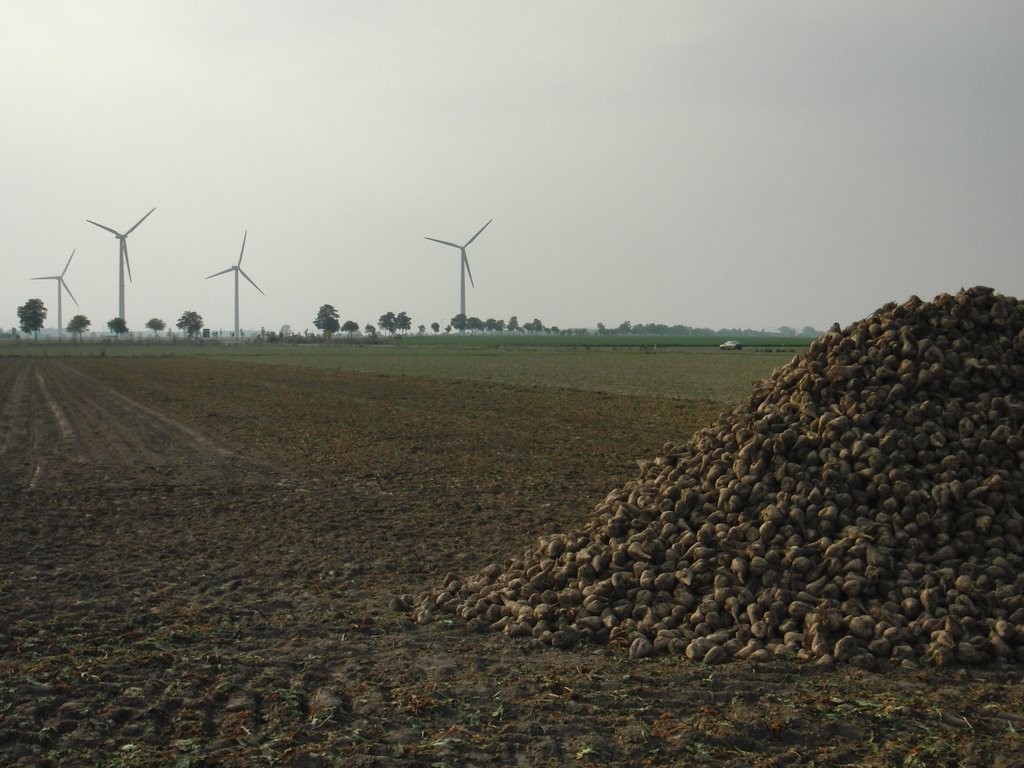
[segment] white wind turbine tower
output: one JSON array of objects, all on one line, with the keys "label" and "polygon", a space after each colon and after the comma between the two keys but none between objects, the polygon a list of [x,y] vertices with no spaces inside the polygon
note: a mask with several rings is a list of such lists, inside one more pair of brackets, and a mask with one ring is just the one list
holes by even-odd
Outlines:
[{"label": "white wind turbine tower", "polygon": [[239,308],[239,274],[243,277],[258,290],[261,294],[266,295],[259,287],[241,268],[241,264],[247,236],[247,229],[244,234],[239,259],[237,264],[207,277],[207,279],[230,272],[234,272],[234,336],[237,343],[240,339]]},{"label": "white wind turbine tower", "polygon": [[429,237],[424,237],[426,239],[460,249],[461,255],[460,286],[460,313],[464,318],[466,314],[465,297],[465,279],[468,271],[471,284],[475,287],[469,266],[466,249],[482,232],[494,220],[491,219],[474,235],[463,245],[458,244]]},{"label": "white wind turbine tower", "polygon": [[128,258],[126,238],[155,210],[155,206],[133,226],[125,232],[121,233],[111,228],[91,220],[85,221],[112,233],[119,242],[119,312],[118,317],[125,320],[125,270],[127,266],[129,282],[131,279],[130,265]]},{"label": "white wind turbine tower", "polygon": [[62,307],[62,291],[66,290],[77,307],[78,303],[65,282],[64,277],[75,253],[74,248],[64,268],[60,275],[37,277],[31,279],[36,280],[43,280],[52,279],[57,281],[58,288],[57,307],[58,338],[62,337],[63,332]]}]

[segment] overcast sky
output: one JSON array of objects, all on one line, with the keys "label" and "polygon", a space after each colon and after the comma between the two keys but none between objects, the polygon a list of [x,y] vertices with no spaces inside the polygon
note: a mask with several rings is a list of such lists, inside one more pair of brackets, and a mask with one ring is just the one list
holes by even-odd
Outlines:
[{"label": "overcast sky", "polygon": [[552,2],[269,0],[7,0],[0,15],[0,217],[0,326],[17,326],[16,308],[33,296],[44,300],[56,325],[56,284],[29,278],[57,274],[77,248],[65,278],[80,306],[64,300],[64,323],[80,311],[100,330],[117,314],[117,241],[86,218],[124,232],[155,206],[156,210],[128,239],[133,282],[126,289],[126,323],[135,331],[156,315],[172,326],[185,309],[197,310],[213,330],[233,327],[232,277],[204,278],[237,262],[244,231],[249,234],[242,267],[266,293],[241,285],[242,327],[308,329],[322,303],[364,326],[388,311],[409,313],[414,325],[446,322],[459,311],[459,251],[423,238],[463,242],[494,218],[468,251],[475,287],[467,286],[467,314],[574,328],[649,322],[719,328],[847,325],[887,302],[983,285],[1024,298],[1024,2],[614,2],[603,0]]}]

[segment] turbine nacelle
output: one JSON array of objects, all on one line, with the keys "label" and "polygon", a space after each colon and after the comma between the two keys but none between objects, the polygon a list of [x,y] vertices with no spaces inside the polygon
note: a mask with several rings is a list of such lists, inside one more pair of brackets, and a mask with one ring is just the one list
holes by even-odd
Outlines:
[{"label": "turbine nacelle", "polygon": [[[466,249],[487,227],[494,220],[492,219],[486,223],[463,245],[430,237],[425,237],[425,239],[442,244],[460,249],[460,267],[463,273],[468,275],[472,286],[475,286],[468,260]],[[464,278],[460,296],[460,312],[465,315],[465,305]]]},{"label": "turbine nacelle", "polygon": [[33,280],[57,280],[60,294],[61,287],[65,292],[66,291],[76,306],[80,306],[67,284],[62,275],[57,275],[55,276],[47,276],[30,278]]},{"label": "turbine nacelle", "polygon": [[258,290],[261,294],[266,295],[259,287],[240,267],[236,265],[225,269],[208,276],[204,279],[210,279],[217,276],[231,272],[235,272],[243,277]]},{"label": "turbine nacelle", "polygon": [[30,279],[37,280],[53,280],[57,281],[58,287],[57,309],[58,313],[57,321],[58,323],[58,335],[62,334],[63,328],[62,307],[62,291],[66,291],[77,307],[79,304],[65,281],[64,277],[76,252],[74,248],[63,270],[59,275],[35,277]]},{"label": "turbine nacelle", "polygon": [[[155,206],[131,227],[126,232],[122,233],[112,228],[92,220],[85,220],[96,226],[113,234],[119,242],[119,266],[127,269],[129,282],[132,281],[130,262],[128,257],[127,238],[139,225],[155,211]],[[125,314],[124,307],[124,288],[123,271],[119,279],[119,316],[123,319]]]},{"label": "turbine nacelle", "polygon": [[35,277],[30,279],[37,280],[45,280],[52,279],[58,281],[58,301],[60,298],[60,292],[61,288],[67,291],[69,295],[78,307],[78,303],[69,288],[64,278],[77,249],[73,249],[62,272],[59,275]]},{"label": "turbine nacelle", "polygon": [[235,328],[235,336],[236,342],[239,338],[240,331],[239,320],[239,274],[243,277],[257,290],[262,294],[265,295],[261,288],[242,270],[240,266],[244,253],[245,245],[247,237],[247,229],[243,236],[243,240],[239,257],[237,264],[231,266],[227,268],[206,277],[206,279],[210,279],[214,277],[228,273],[233,271],[235,278],[235,306],[234,310]]}]

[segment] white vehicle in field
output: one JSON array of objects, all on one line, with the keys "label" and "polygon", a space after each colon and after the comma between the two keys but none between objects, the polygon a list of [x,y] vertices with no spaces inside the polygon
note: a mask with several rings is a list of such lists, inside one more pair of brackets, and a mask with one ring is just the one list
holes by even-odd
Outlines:
[{"label": "white vehicle in field", "polygon": [[742,343],[733,340],[729,340],[721,344],[719,347],[720,350],[730,351],[733,350],[742,350]]}]

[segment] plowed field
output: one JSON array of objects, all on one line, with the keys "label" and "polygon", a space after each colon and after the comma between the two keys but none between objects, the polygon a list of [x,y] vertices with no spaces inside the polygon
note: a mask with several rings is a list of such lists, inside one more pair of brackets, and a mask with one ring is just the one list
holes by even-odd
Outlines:
[{"label": "plowed field", "polygon": [[780,662],[705,667],[676,657],[631,662],[621,649],[584,647],[565,652],[494,634],[472,634],[459,622],[413,625],[402,597],[437,587],[447,572],[468,574],[532,546],[538,535],[581,526],[608,491],[636,474],[636,459],[652,458],[665,441],[683,438],[716,414],[708,403],[189,359],[0,358],[0,764],[7,766],[605,766],[724,765],[1024,766],[1024,685],[1020,669],[893,669],[880,674],[842,668],[831,671]]}]

